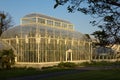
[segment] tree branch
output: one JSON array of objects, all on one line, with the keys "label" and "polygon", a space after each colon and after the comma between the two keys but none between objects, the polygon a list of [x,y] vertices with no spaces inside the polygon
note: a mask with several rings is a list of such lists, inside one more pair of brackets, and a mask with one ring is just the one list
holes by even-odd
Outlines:
[{"label": "tree branch", "polygon": [[107,3],[112,5],[120,7],[120,3],[119,3],[112,1],[108,1],[110,0],[106,1]]}]

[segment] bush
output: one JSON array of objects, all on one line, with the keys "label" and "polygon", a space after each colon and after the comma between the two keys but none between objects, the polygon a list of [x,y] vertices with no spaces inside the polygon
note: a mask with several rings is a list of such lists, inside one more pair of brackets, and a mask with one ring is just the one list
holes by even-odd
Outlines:
[{"label": "bush", "polygon": [[99,62],[94,61],[90,62],[85,62],[78,64],[81,66],[113,66],[120,65],[120,62],[113,62],[101,61]]},{"label": "bush", "polygon": [[68,62],[62,62],[58,64],[58,67],[62,67],[62,68],[66,67],[70,68],[78,66],[74,63]]},{"label": "bush", "polygon": [[14,56],[15,57],[14,53],[12,49],[8,49],[10,50],[2,50],[0,53],[1,54],[0,59],[0,65],[2,68],[3,69],[10,69],[12,64],[13,66],[15,62]]},{"label": "bush", "polygon": [[78,64],[81,66],[89,66],[90,64],[90,62],[83,62]]},{"label": "bush", "polygon": [[49,66],[47,67],[43,67],[40,69],[51,69],[55,67],[53,66]]}]

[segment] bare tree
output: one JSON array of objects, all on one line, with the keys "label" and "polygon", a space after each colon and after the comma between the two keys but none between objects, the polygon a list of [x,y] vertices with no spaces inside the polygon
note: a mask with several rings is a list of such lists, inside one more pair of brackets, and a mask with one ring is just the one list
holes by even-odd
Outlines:
[{"label": "bare tree", "polygon": [[12,18],[9,14],[4,12],[5,11],[0,11],[0,37],[2,33],[9,28],[13,26],[12,23]]}]

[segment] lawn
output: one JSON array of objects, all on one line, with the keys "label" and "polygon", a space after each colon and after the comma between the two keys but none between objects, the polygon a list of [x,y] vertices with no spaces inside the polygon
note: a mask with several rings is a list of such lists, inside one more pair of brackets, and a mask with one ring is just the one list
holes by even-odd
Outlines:
[{"label": "lawn", "polygon": [[[73,74],[69,74],[58,76],[48,78],[44,79],[41,80],[119,80],[120,80],[120,70],[97,70],[93,71],[88,71],[80,73]],[[40,80],[42,79],[38,79]]]},{"label": "lawn", "polygon": [[[113,69],[111,70],[94,70],[88,71],[78,72],[71,74],[66,74],[62,75],[62,74],[60,75],[44,78],[41,80],[120,80],[120,69]],[[36,75],[40,74],[38,75],[43,75],[43,74],[45,75],[49,73],[53,74],[51,73],[62,72],[71,70],[75,70],[73,69],[51,69],[45,70],[41,71],[43,70],[29,69],[15,69],[13,70],[1,70],[0,73],[0,80],[5,80],[10,78],[24,76]],[[42,79],[37,79],[40,80]]]},{"label": "lawn", "polygon": [[[21,77],[27,76],[42,75],[53,74],[53,73],[55,74],[61,72],[62,72],[62,74],[58,75],[54,75],[43,78],[41,79],[44,80],[120,80],[120,62],[119,64],[117,63],[112,64],[114,63],[99,62],[101,63],[92,62],[91,64],[87,63],[82,64],[82,65],[90,67],[88,66],[94,66],[98,68],[98,67],[102,66],[104,68],[102,69],[95,70],[81,71],[82,70],[78,71],[80,67],[78,68],[77,68],[79,65],[80,64],[76,65],[72,63],[61,63],[57,66],[51,67],[43,67],[42,69],[28,68],[13,68],[9,70],[0,70],[0,80],[5,80],[10,78]],[[104,66],[111,66],[112,68],[108,70],[106,70],[105,71]],[[38,80],[42,80],[40,79],[38,78]],[[77,70],[77,72],[74,72],[75,71]],[[66,72],[67,71],[67,73],[63,73]],[[72,70],[73,72],[71,72]]]},{"label": "lawn", "polygon": [[40,69],[28,68],[29,69],[25,68],[15,68],[17,69],[4,70],[0,70],[0,80],[4,80],[15,77],[20,77],[27,76],[36,75],[40,74],[38,75],[45,74],[55,72],[61,71],[65,71],[69,69],[58,69],[60,68],[54,69],[55,68],[49,69],[41,69],[43,70]]}]

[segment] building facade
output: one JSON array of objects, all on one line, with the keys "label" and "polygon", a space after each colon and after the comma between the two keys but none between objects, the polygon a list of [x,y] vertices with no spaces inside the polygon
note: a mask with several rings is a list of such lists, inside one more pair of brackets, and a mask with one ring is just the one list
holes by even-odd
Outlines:
[{"label": "building facade", "polygon": [[91,59],[90,54],[91,56],[91,43],[89,42],[87,42],[86,37],[81,33],[74,30],[74,28],[73,24],[68,21],[55,18],[41,14],[36,13],[32,13],[25,16],[20,20],[21,24],[10,29],[6,31],[2,34],[2,40],[9,44],[10,46],[11,44],[16,51],[16,62],[19,63],[37,63],[54,62],[73,61],[91,60],[89,59]]}]

